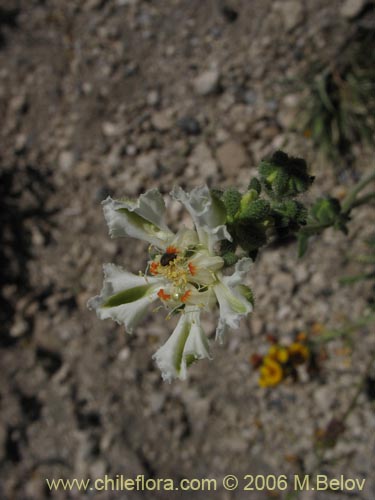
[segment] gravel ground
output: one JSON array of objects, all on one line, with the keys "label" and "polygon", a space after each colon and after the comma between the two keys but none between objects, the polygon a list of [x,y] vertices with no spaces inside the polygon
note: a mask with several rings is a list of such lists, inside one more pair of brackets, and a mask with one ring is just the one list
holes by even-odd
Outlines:
[{"label": "gravel ground", "polygon": [[[300,474],[315,468],[314,434],[347,409],[375,348],[375,338],[369,328],[361,328],[350,352],[338,341],[329,344],[320,376],[266,390],[259,387],[249,357],[267,347],[266,334],[272,334],[285,341],[317,322],[332,328],[360,316],[368,303],[370,287],[362,283],[348,288],[339,285],[339,278],[357,269],[346,256],[360,252],[375,212],[369,208],[357,209],[348,237],[330,230],[312,243],[305,259],[297,261],[295,244],[265,249],[249,274],[257,301],[256,311],[220,346],[213,346],[214,360],[193,365],[188,381],[164,384],[150,356],[173,330],[162,313],[148,315],[134,336],[126,336],[123,329],[110,321],[101,323],[85,304],[102,286],[102,262],[114,262],[134,271],[145,268],[146,246],[134,240],[109,240],[99,201],[108,196],[136,196],[148,188],[157,187],[166,195],[176,182],[188,189],[206,182],[211,186],[245,185],[261,157],[281,147],[291,154],[306,158],[316,179],[310,198],[333,191],[340,196],[361,174],[371,168],[370,152],[355,146],[356,168],[341,174],[338,185],[333,169],[314,151],[309,140],[294,128],[303,75],[314,57],[329,61],[368,5],[361,1],[302,1],[94,0],[2,0],[0,7],[1,222],[1,275],[0,472],[0,497],[6,499],[82,498],[93,496],[93,492],[47,492],[45,478],[82,478],[141,474],[155,478],[216,478],[219,484],[225,474]],[[374,498],[374,406],[363,391],[337,445],[326,453],[327,461],[316,470],[331,477],[367,478],[364,492],[300,492],[301,500]],[[245,499],[284,498],[282,494],[248,491],[226,491],[220,486],[215,493],[195,492],[189,498]],[[159,499],[183,497],[181,492],[96,492],[95,499]],[[181,221],[185,215],[171,204],[170,220]],[[205,318],[206,332],[214,332],[215,317]]]}]

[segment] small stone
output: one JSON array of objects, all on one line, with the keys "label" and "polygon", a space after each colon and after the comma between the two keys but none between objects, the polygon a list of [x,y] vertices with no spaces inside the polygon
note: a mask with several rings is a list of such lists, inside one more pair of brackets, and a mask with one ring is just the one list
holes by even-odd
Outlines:
[{"label": "small stone", "polygon": [[277,9],[280,13],[286,30],[289,31],[293,30],[302,20],[303,11],[303,7],[302,3],[298,0],[288,0],[277,4]]},{"label": "small stone", "polygon": [[251,105],[255,104],[255,103],[257,99],[257,95],[255,91],[251,90],[247,90],[244,95],[244,100],[246,104]]},{"label": "small stone", "polygon": [[169,130],[172,127],[173,123],[171,119],[170,113],[169,113],[165,111],[160,111],[154,113],[151,119],[152,124],[154,128],[162,132]]},{"label": "small stone", "polygon": [[217,149],[216,155],[219,162],[222,168],[224,175],[229,176],[235,175],[238,170],[246,163],[247,159],[246,151],[242,145],[235,141],[231,140],[226,142]]},{"label": "small stone", "polygon": [[345,0],[340,10],[341,15],[345,18],[348,19],[352,19],[358,16],[362,10],[366,3],[366,0]]},{"label": "small stone", "polygon": [[107,468],[106,464],[103,460],[99,459],[95,461],[90,465],[90,476],[95,479],[99,478],[104,477]]},{"label": "small stone", "polygon": [[298,113],[298,96],[294,95],[295,94],[291,94],[286,96],[283,100],[279,111],[277,115],[278,121],[283,128],[284,129],[288,129],[294,125],[297,119]]},{"label": "small stone", "polygon": [[332,397],[334,396],[332,393],[332,389],[330,386],[324,385],[315,390],[314,395],[314,399],[319,411],[327,411],[330,407],[332,403]]},{"label": "small stone", "polygon": [[22,318],[17,318],[15,322],[13,324],[10,330],[10,335],[13,337],[20,337],[26,334],[28,329],[28,323]]},{"label": "small stone", "polygon": [[180,118],[178,121],[178,125],[180,129],[188,135],[199,135],[201,132],[201,128],[199,123],[195,118],[188,116],[187,116]]},{"label": "small stone", "polygon": [[151,154],[144,154],[139,156],[136,161],[136,165],[139,172],[148,177],[151,177],[156,173],[157,169],[157,164],[155,156],[153,153],[149,153]]},{"label": "small stone", "polygon": [[71,170],[75,162],[75,156],[73,152],[71,151],[65,150],[67,151],[62,151],[59,156],[59,160],[58,160],[60,168],[64,171],[68,171]]},{"label": "small stone", "polygon": [[147,104],[150,106],[155,106],[159,104],[160,102],[160,93],[156,90],[152,90],[148,93],[147,98]]},{"label": "small stone", "polygon": [[16,136],[15,145],[15,151],[17,154],[21,154],[22,153],[26,150],[27,144],[27,136],[24,134],[19,134]]},{"label": "small stone", "polygon": [[93,84],[92,86],[91,82],[84,82],[82,85],[82,89],[83,93],[87,95],[90,94],[93,90]]},{"label": "small stone", "polygon": [[271,286],[273,290],[277,290],[278,292],[282,291],[283,292],[291,293],[292,290],[294,286],[294,280],[292,275],[288,273],[284,272],[280,272],[276,274],[275,274],[271,282]]},{"label": "small stone", "polygon": [[205,96],[214,93],[218,90],[219,78],[220,76],[218,71],[215,67],[211,69],[206,71],[202,73],[195,78],[193,83],[195,91],[200,95]]},{"label": "small stone", "polygon": [[77,166],[75,172],[78,178],[83,179],[87,178],[90,174],[92,171],[92,165],[89,163],[85,161],[81,161]]},{"label": "small stone", "polygon": [[104,122],[102,125],[102,130],[104,135],[108,137],[112,137],[118,135],[119,133],[119,128],[116,124],[109,122]]},{"label": "small stone", "polygon": [[12,112],[16,114],[20,114],[24,113],[27,109],[28,106],[26,97],[23,93],[12,98],[10,102],[10,108]]},{"label": "small stone", "polygon": [[130,349],[128,347],[124,347],[119,353],[118,355],[118,359],[121,361],[126,361],[130,356]]},{"label": "small stone", "polygon": [[136,146],[131,144],[126,147],[126,155],[129,156],[135,156],[137,152],[137,148]]}]

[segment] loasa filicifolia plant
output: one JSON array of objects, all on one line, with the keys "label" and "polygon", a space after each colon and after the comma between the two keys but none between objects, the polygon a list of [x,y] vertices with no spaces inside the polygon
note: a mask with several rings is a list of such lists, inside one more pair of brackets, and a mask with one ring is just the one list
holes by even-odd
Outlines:
[{"label": "loasa filicifolia plant", "polygon": [[204,312],[219,309],[215,339],[221,342],[229,329],[238,328],[240,321],[252,311],[254,306],[254,294],[246,279],[250,268],[261,248],[274,239],[290,236],[299,238],[299,255],[305,254],[309,237],[331,226],[344,231],[352,209],[362,202],[356,197],[369,181],[357,186],[343,205],[333,198],[318,199],[310,211],[299,198],[311,185],[314,179],[308,172],[304,159],[290,157],[280,150],[262,161],[258,168],[258,176],[251,179],[245,193],[233,187],[224,190],[209,189],[206,185],[193,189],[189,194],[177,185],[171,193],[172,198],[181,203],[191,216],[193,228],[183,226],[175,233],[166,224],[164,218],[166,208],[164,199],[158,189],[151,189],[134,200],[126,198],[115,200],[109,197],[102,203],[111,238],[128,237],[144,240],[149,244],[149,260],[137,276],[114,264],[104,264],[104,284],[100,294],[88,301],[88,308],[95,310],[100,319],[110,318],[123,325],[128,333],[132,333],[151,303],[157,302],[166,312],[166,317],[178,316],[177,326],[166,342],[153,356],[164,380],[186,379],[188,367],[196,360],[206,358],[211,359],[209,340],[202,327],[201,316]]}]

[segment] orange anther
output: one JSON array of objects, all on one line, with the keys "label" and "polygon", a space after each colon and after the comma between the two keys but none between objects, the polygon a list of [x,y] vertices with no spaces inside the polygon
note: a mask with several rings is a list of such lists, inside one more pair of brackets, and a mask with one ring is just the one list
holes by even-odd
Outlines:
[{"label": "orange anther", "polygon": [[179,251],[176,247],[172,246],[168,246],[165,253],[170,254],[175,254],[179,253]]},{"label": "orange anther", "polygon": [[187,290],[189,291],[186,291],[183,295],[180,300],[181,300],[181,302],[185,303],[187,301],[191,294],[192,293],[191,290]]},{"label": "orange anther", "polygon": [[159,264],[158,262],[153,261],[150,266],[150,270],[151,274],[155,275],[158,274],[158,270]]},{"label": "orange anther", "polygon": [[160,289],[158,293],[157,292],[158,297],[162,300],[169,300],[171,297],[171,295],[165,293],[163,289]]},{"label": "orange anther", "polygon": [[188,267],[191,275],[194,276],[196,273],[197,268],[192,263],[188,263]]}]

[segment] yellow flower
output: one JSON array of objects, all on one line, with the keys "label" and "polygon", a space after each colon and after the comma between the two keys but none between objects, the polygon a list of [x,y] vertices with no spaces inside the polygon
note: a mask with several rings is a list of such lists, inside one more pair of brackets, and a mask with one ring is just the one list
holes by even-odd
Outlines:
[{"label": "yellow flower", "polygon": [[288,346],[289,354],[293,363],[296,364],[301,364],[308,359],[309,355],[309,351],[307,347],[303,344],[299,342],[295,342]]},{"label": "yellow flower", "polygon": [[269,348],[268,355],[269,357],[278,362],[283,364],[287,362],[289,358],[289,354],[288,351],[285,347],[278,345],[273,345]]},{"label": "yellow flower", "polygon": [[280,364],[276,361],[267,355],[264,359],[261,367],[260,368],[260,373],[259,384],[261,387],[265,387],[274,386],[281,382],[283,378],[283,370]]}]

